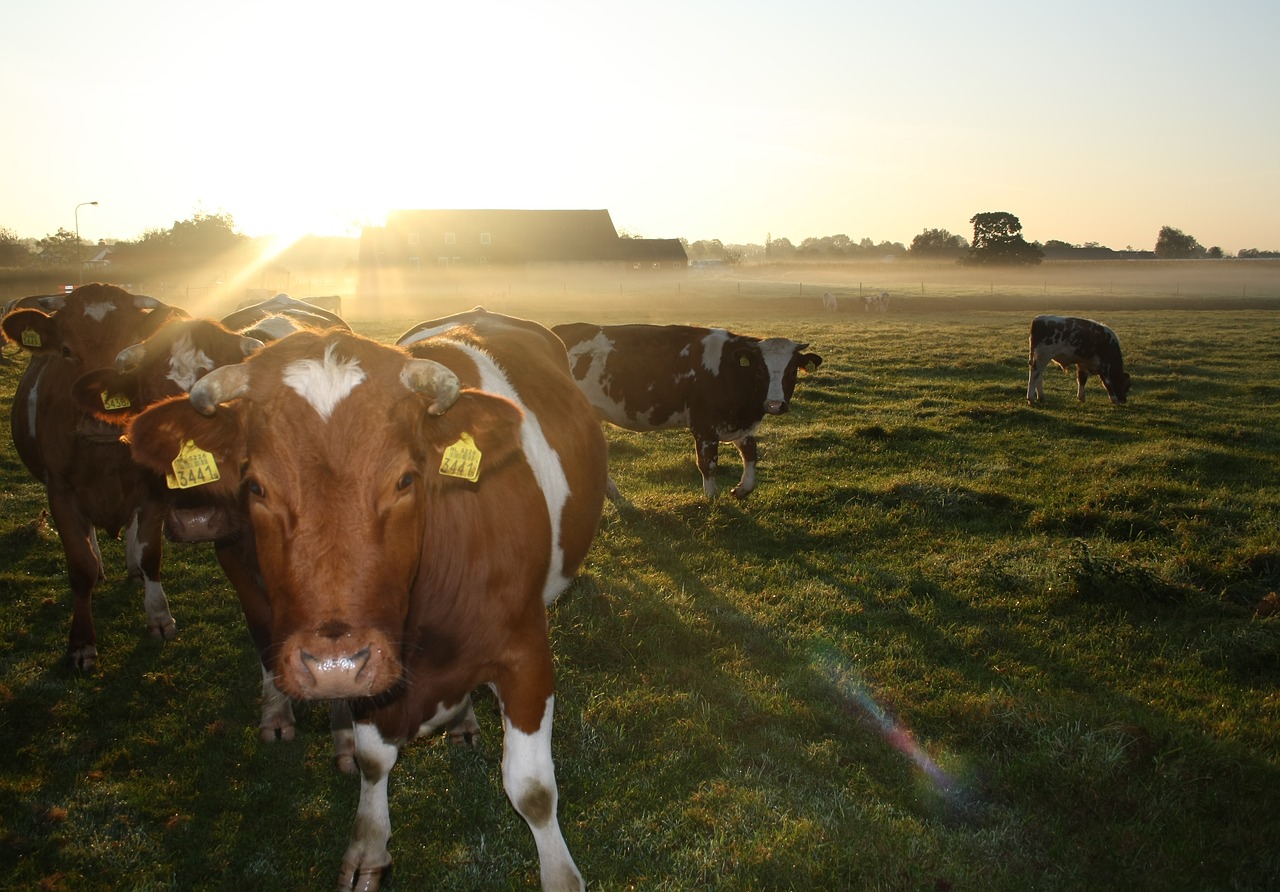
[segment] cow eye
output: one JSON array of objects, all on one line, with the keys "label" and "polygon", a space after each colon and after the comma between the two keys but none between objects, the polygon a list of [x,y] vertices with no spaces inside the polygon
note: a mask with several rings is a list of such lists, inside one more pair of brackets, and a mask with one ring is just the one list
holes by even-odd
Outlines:
[{"label": "cow eye", "polygon": [[414,480],[414,476],[412,472],[406,472],[397,482],[396,487],[397,491],[404,491],[412,487]]},{"label": "cow eye", "polygon": [[73,354],[71,350],[67,345],[63,345],[61,349],[61,354],[64,359],[73,359]]},{"label": "cow eye", "polygon": [[259,481],[255,478],[248,478],[245,485],[248,492],[253,496],[260,499],[265,497],[265,490]]}]

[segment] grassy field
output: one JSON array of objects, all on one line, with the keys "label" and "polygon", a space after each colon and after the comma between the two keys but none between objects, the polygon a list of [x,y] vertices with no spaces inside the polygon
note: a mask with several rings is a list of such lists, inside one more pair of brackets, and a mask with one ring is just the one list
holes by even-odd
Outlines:
[{"label": "grassy field", "polygon": [[[1105,300],[1105,292],[1059,297],[976,286],[936,291],[941,306],[901,301],[888,316],[819,312],[818,291],[749,281],[582,303],[566,290],[535,305],[515,292],[437,294],[414,314],[358,322],[364,332],[388,341],[414,321],[482,303],[551,324],[568,318],[698,322],[807,340],[826,363],[799,385],[791,414],[763,424],[758,491],[745,503],[703,500],[688,435],[608,432],[615,479],[632,504],[607,509],[583,576],[550,613],[559,684],[555,745],[564,835],[594,889],[1257,890],[1280,888],[1280,408],[1278,315],[1266,306],[1204,310],[1202,297],[1172,292],[1152,307],[1091,311],[1120,334],[1134,382],[1128,407],[1111,407],[1095,379],[1084,406],[1074,401],[1074,378],[1050,370],[1044,407],[1025,405],[1029,315]],[[0,453],[0,752],[0,876],[22,889],[314,889],[331,887],[354,815],[357,782],[330,767],[327,708],[301,705],[299,740],[271,747],[257,742],[258,668],[233,595],[205,547],[170,546],[165,577],[180,636],[164,646],[146,637],[139,589],[124,577],[121,543],[104,542],[108,577],[96,600],[101,668],[87,677],[61,666],[70,609],[60,546],[41,516],[44,495],[17,461],[6,434]],[[501,792],[496,706],[486,692],[476,706],[488,736],[477,752],[423,740],[405,750],[391,780],[393,889],[522,889],[538,884],[533,840]],[[0,367],[0,403],[7,409],[23,360]],[[733,448],[722,454],[721,488],[731,487],[740,471]],[[856,281],[815,284],[854,294]]]}]

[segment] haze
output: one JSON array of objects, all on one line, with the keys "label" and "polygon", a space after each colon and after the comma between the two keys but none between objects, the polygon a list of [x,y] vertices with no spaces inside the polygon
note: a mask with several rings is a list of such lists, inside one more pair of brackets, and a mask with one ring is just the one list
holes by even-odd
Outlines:
[{"label": "haze", "polygon": [[1181,228],[1207,247],[1280,249],[1280,117],[1275,112],[1280,6],[1272,2],[1079,4],[1045,7],[1022,3],[656,2],[633,6],[586,2],[450,4],[229,1],[209,6],[134,0],[111,3],[49,0],[6,4],[0,38],[6,162],[0,175],[0,226],[30,238],[73,227],[77,204],[84,239],[131,239],[199,212],[228,212],[247,235],[351,234],[395,208],[608,208],[618,228],[647,237],[750,243],[836,234],[906,243],[927,227],[969,236],[974,213],[1003,209],[1019,215],[1026,238],[1151,249],[1161,225]]}]

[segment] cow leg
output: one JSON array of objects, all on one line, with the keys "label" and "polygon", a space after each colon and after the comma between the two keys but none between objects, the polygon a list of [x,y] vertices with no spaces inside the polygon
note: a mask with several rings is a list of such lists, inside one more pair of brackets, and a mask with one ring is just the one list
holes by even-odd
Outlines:
[{"label": "cow leg", "polygon": [[260,720],[260,738],[263,742],[286,741],[295,737],[295,718],[289,698],[279,690],[274,681],[274,674],[268,667],[270,643],[270,607],[255,571],[246,558],[241,543],[215,546],[215,556],[238,596],[255,647],[259,654],[262,673],[262,706]]},{"label": "cow leg", "polygon": [[356,760],[356,744],[353,718],[348,700],[336,700],[331,703],[331,735],[333,740],[335,765],[343,774],[356,774],[358,767]]},{"label": "cow leg", "polygon": [[382,878],[392,862],[387,846],[391,833],[388,797],[388,776],[398,757],[399,747],[385,741],[375,724],[365,722],[354,725],[355,757],[361,773],[359,802],[351,840],[343,857],[337,888],[373,892],[381,887]]},{"label": "cow leg", "polygon": [[1042,381],[1046,363],[1039,362],[1036,353],[1032,352],[1030,358],[1030,367],[1027,392],[1028,405],[1043,399]]},{"label": "cow leg", "polygon": [[611,476],[607,478],[605,493],[610,501],[616,505],[621,504],[625,504],[625,500],[622,496]]},{"label": "cow leg", "polygon": [[136,511],[126,531],[126,564],[131,576],[141,577],[144,587],[144,606],[151,636],[165,640],[173,638],[176,634],[176,622],[170,611],[169,604],[161,583],[161,566],[163,513],[155,506],[148,504]]},{"label": "cow leg", "polygon": [[745,499],[755,488],[755,472],[758,456],[757,438],[753,436],[747,436],[739,440],[734,441],[742,458],[743,465],[742,475],[739,482],[731,492],[739,500]]},{"label": "cow leg", "polygon": [[719,440],[713,437],[708,439],[695,433],[696,462],[703,479],[704,493],[709,501],[715,500],[717,492],[715,478],[718,462]]},{"label": "cow leg", "polygon": [[63,545],[73,602],[73,612],[68,644],[67,661],[74,667],[86,671],[92,669],[97,662],[96,633],[92,616],[92,598],[98,583],[102,578],[102,563],[96,540],[96,531],[67,494],[49,492],[50,514]]},{"label": "cow leg", "polygon": [[1077,379],[1078,385],[1077,398],[1082,404],[1085,400],[1085,384],[1089,377],[1089,372],[1083,364],[1077,364]]},{"label": "cow leg", "polygon": [[447,734],[451,743],[458,746],[475,747],[479,745],[480,728],[470,695],[465,698],[463,707],[455,718],[451,720],[447,726]]},{"label": "cow leg", "polygon": [[554,701],[554,675],[550,648],[543,628],[525,638],[522,654],[510,663],[493,685],[501,708],[504,735],[503,742],[502,773],[504,789],[517,812],[524,818],[534,837],[540,864],[541,885],[544,890],[585,890],[585,885],[565,843],[557,818],[558,794],[551,748]]}]

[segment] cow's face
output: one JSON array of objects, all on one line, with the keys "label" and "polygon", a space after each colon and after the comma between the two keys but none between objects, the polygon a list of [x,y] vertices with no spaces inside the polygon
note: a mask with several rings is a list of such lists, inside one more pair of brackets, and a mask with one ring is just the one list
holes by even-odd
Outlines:
[{"label": "cow's face", "polygon": [[133,294],[112,285],[92,284],[79,287],[63,298],[48,299],[42,308],[26,307],[16,309],[4,317],[3,330],[6,337],[32,353],[59,358],[64,366],[77,374],[85,370],[111,365],[120,348],[144,338],[169,319],[185,314],[152,298]]},{"label": "cow's face", "polygon": [[767,414],[779,415],[787,412],[793,395],[799,370],[803,369],[809,373],[814,372],[823,361],[817,354],[804,352],[808,346],[785,338],[770,338],[759,342],[759,353],[767,375],[767,386],[764,409]]},{"label": "cow's face", "polygon": [[[501,466],[519,446],[520,411],[511,403],[480,393],[457,394],[457,378],[441,366],[349,334],[324,337],[305,332],[264,348],[244,363],[219,369],[197,384],[190,398],[166,401],[141,414],[129,428],[136,459],[159,470],[179,471],[174,462],[217,467],[219,479],[207,484],[218,498],[235,501],[251,526],[271,610],[272,664],[280,689],[295,699],[327,699],[372,696],[400,682],[411,593],[420,567],[430,506],[450,489],[481,485],[448,475],[460,462],[455,447],[470,440],[481,452],[485,469]],[[188,460],[179,450],[188,442]]]},{"label": "cow's face", "polygon": [[1130,373],[1123,371],[1101,376],[1104,386],[1113,404],[1121,405],[1126,403],[1131,382]]},{"label": "cow's face", "polygon": [[262,345],[261,341],[241,336],[210,320],[183,319],[165,324],[144,340],[126,347],[117,353],[110,367],[95,369],[86,373],[74,385],[73,394],[83,409],[112,424],[123,427],[135,416],[149,406],[169,397],[187,393],[198,380],[214,368],[238,362]]}]

